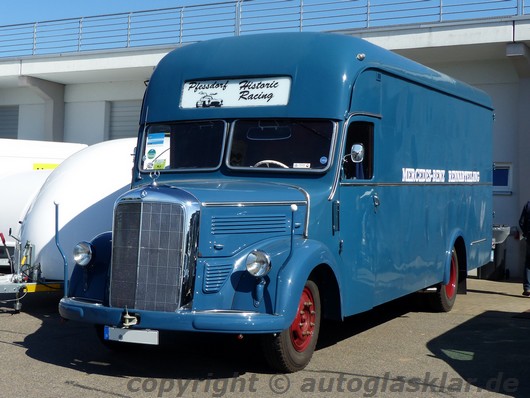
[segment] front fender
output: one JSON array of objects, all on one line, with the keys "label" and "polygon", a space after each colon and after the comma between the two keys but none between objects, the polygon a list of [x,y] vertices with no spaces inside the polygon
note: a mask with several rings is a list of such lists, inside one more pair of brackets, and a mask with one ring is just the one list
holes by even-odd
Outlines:
[{"label": "front fender", "polygon": [[[237,310],[257,311],[274,314],[274,293],[277,289],[276,288],[277,275],[284,267],[289,260],[292,250],[292,240],[290,236],[284,236],[262,241],[241,253],[235,261],[235,271],[232,276],[234,292],[230,309]],[[272,268],[269,274],[263,278],[264,286],[262,297],[259,297],[257,286],[261,280],[249,274],[246,270],[245,260],[249,252],[255,249],[262,250],[270,255]]]},{"label": "front fender", "polygon": [[106,232],[96,236],[91,242],[93,249],[93,258],[90,264],[86,267],[82,267],[76,264],[71,276],[69,284],[69,296],[72,297],[86,298],[103,302],[107,286],[111,255],[112,232]]},{"label": "front fender", "polygon": [[[289,260],[278,274],[277,281],[275,315],[282,315],[285,322],[283,329],[287,329],[291,324],[295,317],[301,295],[306,282],[315,268],[322,264],[327,264],[331,269],[334,274],[337,281],[341,281],[340,270],[334,257],[328,247],[318,241],[304,239],[300,238],[293,241],[293,246],[292,255]],[[339,287],[340,304],[342,309],[342,297]]]}]

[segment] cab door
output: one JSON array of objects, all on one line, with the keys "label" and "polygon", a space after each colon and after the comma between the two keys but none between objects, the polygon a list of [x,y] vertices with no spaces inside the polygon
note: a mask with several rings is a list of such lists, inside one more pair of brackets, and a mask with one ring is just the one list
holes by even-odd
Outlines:
[{"label": "cab door", "polygon": [[[338,231],[340,242],[340,253],[345,269],[344,275],[348,279],[345,284],[347,290],[344,295],[345,311],[351,315],[374,307],[374,294],[376,285],[376,271],[378,259],[377,252],[377,220],[378,194],[374,182],[374,135],[379,123],[378,119],[366,117],[353,117],[348,125],[341,155],[342,163],[339,185],[339,200],[335,207],[340,221],[340,226]],[[358,154],[362,147],[363,154]]]}]

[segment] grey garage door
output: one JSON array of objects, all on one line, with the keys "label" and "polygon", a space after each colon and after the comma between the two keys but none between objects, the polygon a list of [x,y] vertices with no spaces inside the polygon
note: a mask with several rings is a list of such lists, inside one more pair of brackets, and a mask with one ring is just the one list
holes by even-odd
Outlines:
[{"label": "grey garage door", "polygon": [[109,138],[114,139],[132,137],[136,137],[138,133],[138,127],[142,101],[140,100],[131,100],[127,101],[111,101]]}]

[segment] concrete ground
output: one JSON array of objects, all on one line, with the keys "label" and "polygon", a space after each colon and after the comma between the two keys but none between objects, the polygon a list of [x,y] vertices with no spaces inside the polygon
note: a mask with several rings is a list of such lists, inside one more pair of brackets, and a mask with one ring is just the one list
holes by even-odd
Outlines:
[{"label": "concrete ground", "polygon": [[0,396],[46,397],[252,397],[471,397],[530,397],[530,298],[523,297],[520,283],[468,280],[468,295],[459,295],[451,313],[431,313],[424,304],[425,296],[413,295],[339,322],[323,323],[319,344],[311,362],[304,371],[286,375],[273,373],[265,365],[255,338],[247,337],[240,341],[231,336],[199,334],[174,334],[171,341],[163,340],[161,346],[133,348],[121,353],[114,353],[101,346],[91,326],[72,322],[62,322],[57,312],[58,294],[36,294],[26,297],[22,313],[14,314],[9,303],[0,304]]}]

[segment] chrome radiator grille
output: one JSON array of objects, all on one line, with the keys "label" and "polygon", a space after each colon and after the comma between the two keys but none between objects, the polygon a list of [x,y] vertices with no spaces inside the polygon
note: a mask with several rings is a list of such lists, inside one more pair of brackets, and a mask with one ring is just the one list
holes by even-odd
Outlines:
[{"label": "chrome radiator grille", "polygon": [[187,285],[191,272],[184,263],[187,258],[184,254],[186,244],[184,210],[180,204],[152,202],[125,202],[117,205],[115,213],[110,291],[110,305],[114,307],[125,307],[132,309],[173,312],[182,305],[183,285]]}]

